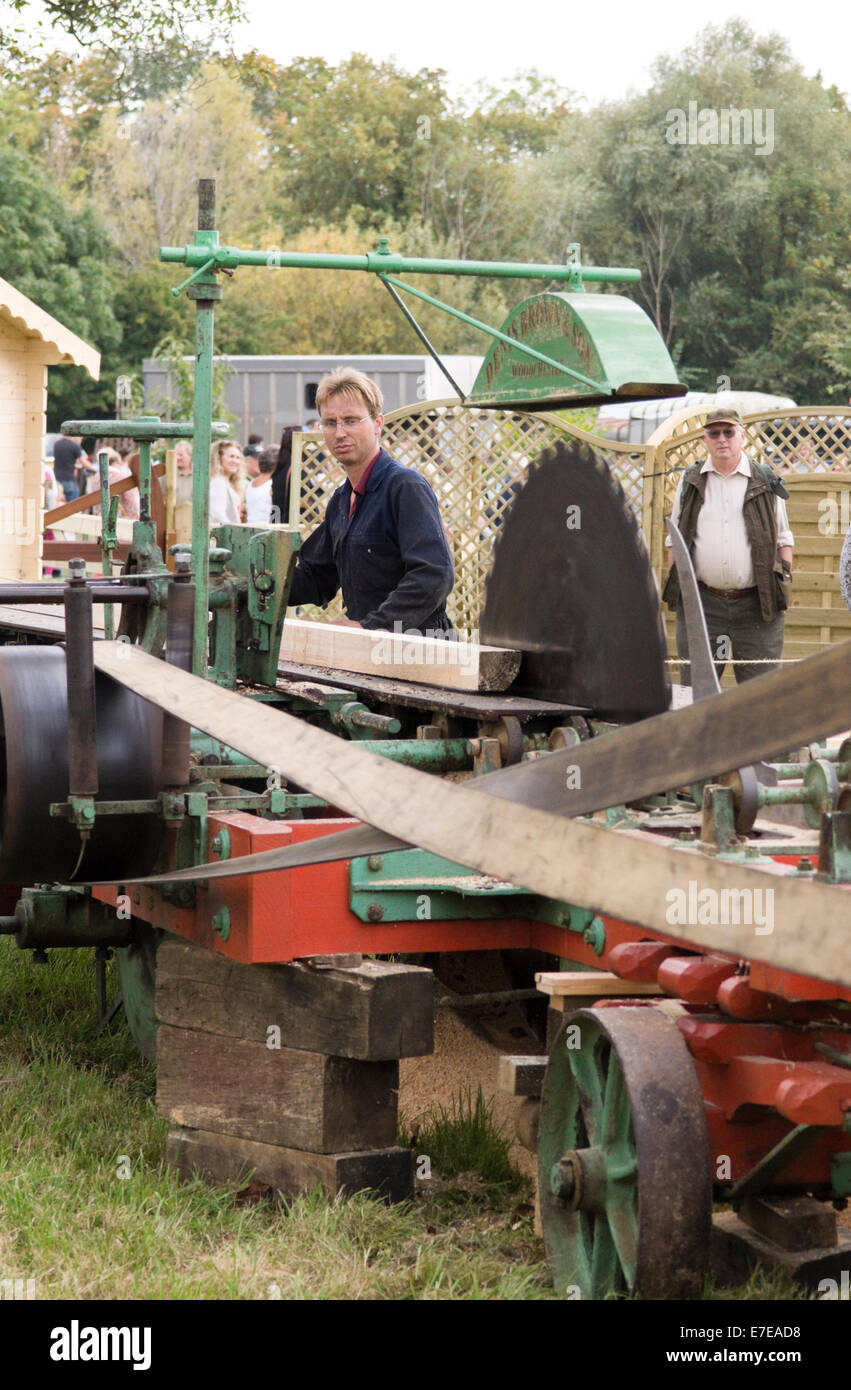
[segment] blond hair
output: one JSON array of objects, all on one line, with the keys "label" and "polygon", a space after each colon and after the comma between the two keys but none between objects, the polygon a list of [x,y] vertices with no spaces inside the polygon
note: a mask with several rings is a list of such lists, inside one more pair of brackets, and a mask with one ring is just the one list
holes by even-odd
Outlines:
[{"label": "blond hair", "polygon": [[327,400],[334,395],[340,395],[362,404],[368,411],[371,417],[375,417],[383,412],[383,396],[379,386],[363,373],[352,368],[341,368],[322,378],[316,393],[316,408],[321,413]]},{"label": "blond hair", "polygon": [[[241,507],[243,502],[247,476],[245,469],[244,454],[237,440],[217,440],[211,445],[210,460],[210,477],[225,476],[229,484],[236,493]],[[231,447],[235,447],[240,455],[240,464],[238,470],[231,478],[227,478],[222,467],[221,460],[223,453]]]}]

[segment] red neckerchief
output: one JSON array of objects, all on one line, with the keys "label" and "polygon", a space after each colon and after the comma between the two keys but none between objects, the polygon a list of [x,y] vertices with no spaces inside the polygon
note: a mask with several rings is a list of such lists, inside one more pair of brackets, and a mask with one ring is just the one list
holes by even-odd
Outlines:
[{"label": "red neckerchief", "polygon": [[368,482],[381,451],[379,448],[374,457],[370,462],[357,484],[352,486],[348,518],[351,521],[360,499],[365,495]]}]

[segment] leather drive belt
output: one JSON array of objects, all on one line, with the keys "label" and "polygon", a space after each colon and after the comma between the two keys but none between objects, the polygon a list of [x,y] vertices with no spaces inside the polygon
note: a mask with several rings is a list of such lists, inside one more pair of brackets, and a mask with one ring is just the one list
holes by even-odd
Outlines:
[{"label": "leather drive belt", "polygon": [[738,600],[750,594],[757,592],[757,586],[753,586],[743,589],[724,590],[715,588],[706,584],[702,581],[698,581],[699,587],[703,589],[707,592],[715,596],[730,600]]},{"label": "leather drive belt", "polygon": [[[283,712],[259,706],[247,724],[243,697],[165,663],[127,643],[96,643],[95,666],[148,700],[271,768],[366,823],[356,829],[290,848],[156,876],[147,882],[226,877],[373,852],[371,844],[398,848],[415,845],[543,896],[608,913],[667,937],[839,983],[851,983],[851,893],[833,885],[803,880],[779,866],[752,868],[702,856],[684,848],[648,842],[649,836],[583,824],[565,818],[580,814],[575,799],[587,782],[579,767],[608,788],[598,805],[609,805],[707,776],[721,763],[729,769],[847,727],[851,642],[844,642],[795,665],[734,690],[501,772],[460,785],[389,761]],[[756,935],[752,926],[671,925],[671,890],[688,893],[694,880],[718,893],[772,888],[778,898],[771,935]]]}]

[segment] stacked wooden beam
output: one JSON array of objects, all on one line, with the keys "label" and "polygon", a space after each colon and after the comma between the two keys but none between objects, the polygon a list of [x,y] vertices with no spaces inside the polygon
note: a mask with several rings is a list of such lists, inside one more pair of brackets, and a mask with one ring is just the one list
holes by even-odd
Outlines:
[{"label": "stacked wooden beam", "polygon": [[412,1154],[396,1145],[399,1058],[429,1054],[433,1049],[433,978],[430,970],[369,960],[341,968],[335,964],[241,965],[207,950],[183,942],[166,942],[159,948],[157,966],[157,1108],[176,1125],[168,1137],[167,1153],[183,1177],[198,1172],[219,1183],[242,1177],[289,1195],[320,1185],[329,1193],[370,1189],[395,1202],[412,1196]]}]

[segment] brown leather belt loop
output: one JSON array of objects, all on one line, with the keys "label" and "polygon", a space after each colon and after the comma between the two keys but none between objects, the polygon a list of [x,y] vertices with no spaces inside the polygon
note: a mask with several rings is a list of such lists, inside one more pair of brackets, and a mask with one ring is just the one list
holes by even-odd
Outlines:
[{"label": "brown leather belt loop", "polygon": [[758,586],[754,586],[745,589],[729,590],[722,590],[714,588],[698,580],[699,587],[714,595],[729,600],[737,600],[749,594],[756,592]]}]

